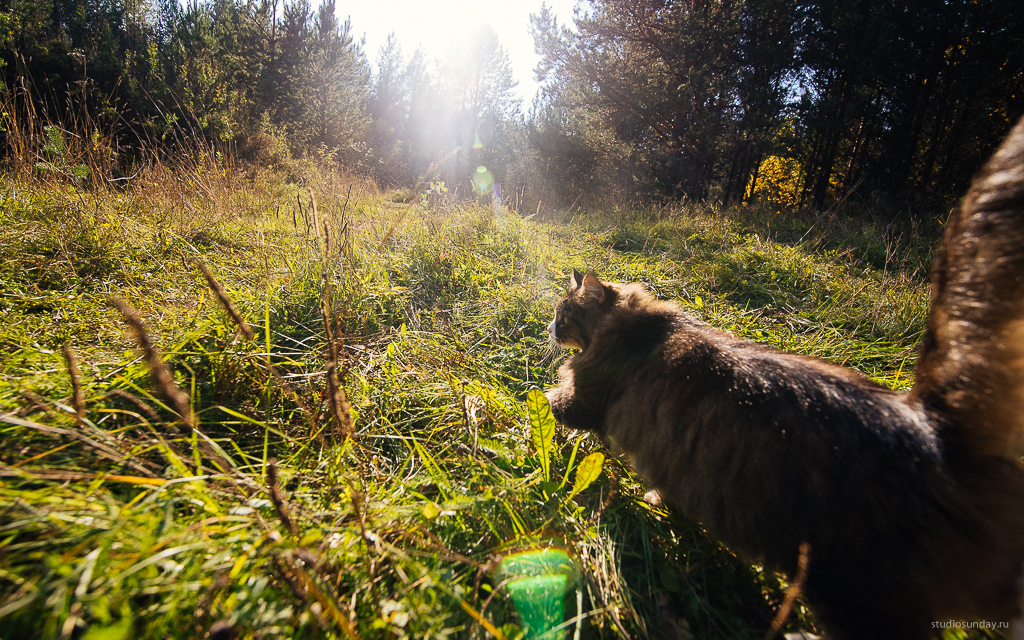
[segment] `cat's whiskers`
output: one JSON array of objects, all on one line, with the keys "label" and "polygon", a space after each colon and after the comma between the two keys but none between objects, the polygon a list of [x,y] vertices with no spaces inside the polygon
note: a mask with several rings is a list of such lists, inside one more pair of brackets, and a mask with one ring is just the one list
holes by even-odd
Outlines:
[{"label": "cat's whiskers", "polygon": [[548,365],[554,362],[562,351],[562,347],[558,344],[553,336],[551,336],[539,361],[540,364],[544,365]]}]

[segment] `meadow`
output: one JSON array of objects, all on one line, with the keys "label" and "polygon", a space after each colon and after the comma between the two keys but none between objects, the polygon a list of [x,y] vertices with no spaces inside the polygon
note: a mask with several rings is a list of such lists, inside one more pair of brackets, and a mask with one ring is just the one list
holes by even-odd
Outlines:
[{"label": "meadow", "polygon": [[[639,281],[713,325],[758,342],[851,366],[893,389],[909,389],[928,302],[927,273],[946,210],[921,223],[871,213],[778,213],[766,205],[724,210],[706,202],[523,215],[501,207],[455,201],[439,184],[411,198],[313,161],[274,171],[238,166],[212,154],[144,166],[129,178],[96,185],[57,167],[10,172],[0,187],[0,638],[508,638],[523,637],[518,616],[494,568],[514,551],[554,542],[571,549],[581,576],[565,596],[564,635],[576,638],[764,638],[784,599],[786,578],[739,560],[689,519],[643,502],[643,484],[593,437],[553,426],[531,390],[549,387],[564,354],[549,347],[545,327],[573,269],[593,269],[610,281]],[[815,631],[814,621],[798,601],[782,629]]]}]

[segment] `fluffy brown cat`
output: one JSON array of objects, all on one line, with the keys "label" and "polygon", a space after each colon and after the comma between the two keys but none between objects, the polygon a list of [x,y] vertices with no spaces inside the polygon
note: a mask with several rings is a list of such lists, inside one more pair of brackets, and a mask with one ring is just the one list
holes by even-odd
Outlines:
[{"label": "fluffy brown cat", "polygon": [[641,285],[606,283],[576,272],[548,330],[558,345],[581,349],[559,369],[559,384],[547,392],[556,419],[568,427],[597,432],[629,456],[639,474],[659,490],[666,503],[681,510],[738,553],[793,575],[802,541],[812,548],[803,596],[830,638],[930,638],[941,632],[936,623],[956,619],[1007,623],[1020,618],[1024,567],[1024,474],[1020,446],[1024,428],[1024,119],[974,180],[964,204],[951,218],[933,275],[932,305],[917,367],[917,383],[910,394],[894,393],[843,367],[744,341],[690,317],[675,304],[656,300]]}]

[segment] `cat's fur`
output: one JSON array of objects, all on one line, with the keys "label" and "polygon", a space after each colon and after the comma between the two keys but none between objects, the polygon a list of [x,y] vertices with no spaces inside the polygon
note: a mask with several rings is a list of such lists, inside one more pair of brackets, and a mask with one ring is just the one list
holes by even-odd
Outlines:
[{"label": "cat's fur", "polygon": [[555,418],[568,427],[598,432],[629,456],[638,472],[672,505],[702,523],[709,532],[746,557],[793,575],[801,541],[812,547],[804,597],[831,638],[927,638],[938,634],[932,623],[958,618],[1007,622],[1020,618],[1024,560],[1024,471],[1019,454],[1024,427],[1024,119],[973,182],[963,206],[952,216],[933,274],[932,306],[911,394],[894,393],[843,367],[744,341],[690,317],[675,304],[656,300],[639,284],[602,283],[591,273],[574,275],[549,329],[558,345],[582,349],[559,369],[559,384],[547,392]]}]

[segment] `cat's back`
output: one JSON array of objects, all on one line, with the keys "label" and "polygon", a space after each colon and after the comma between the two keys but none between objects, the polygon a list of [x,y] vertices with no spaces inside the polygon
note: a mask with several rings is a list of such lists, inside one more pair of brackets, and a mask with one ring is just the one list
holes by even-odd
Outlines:
[{"label": "cat's back", "polygon": [[880,520],[885,520],[884,505],[872,505],[873,496],[901,490],[910,482],[924,485],[942,477],[942,457],[936,432],[902,396],[881,387],[859,374],[814,358],[794,355],[742,340],[701,323],[671,304],[662,304],[648,318],[637,318],[620,328],[641,333],[644,323],[664,323],[658,345],[636,350],[645,355],[629,373],[620,377],[618,390],[610,396],[605,425],[606,434],[631,457],[637,470],[664,494],[667,499],[706,524],[715,534],[758,557],[775,545],[771,531],[779,532],[778,545],[790,551],[793,536],[812,536],[814,526],[838,519],[837,505],[866,502],[858,511],[869,518],[873,509]]}]

